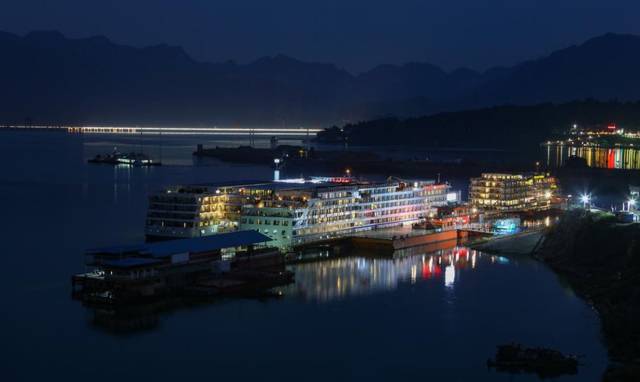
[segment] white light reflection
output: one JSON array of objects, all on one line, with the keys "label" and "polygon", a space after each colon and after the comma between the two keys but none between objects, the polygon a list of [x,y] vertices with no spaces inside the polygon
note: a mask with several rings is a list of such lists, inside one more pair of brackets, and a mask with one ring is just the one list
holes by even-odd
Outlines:
[{"label": "white light reflection", "polygon": [[451,288],[454,286],[455,280],[455,268],[453,265],[449,265],[445,267],[444,280],[445,286]]},{"label": "white light reflection", "polygon": [[505,259],[486,255],[460,246],[424,254],[404,256],[386,259],[361,257],[346,257],[332,258],[292,265],[290,269],[295,272],[295,283],[281,289],[285,295],[296,296],[315,301],[325,302],[397,289],[402,284],[416,284],[433,282],[430,287],[438,287],[452,290],[456,281],[460,287],[462,273],[485,268],[478,266],[482,263],[489,266],[502,266],[510,264]]}]

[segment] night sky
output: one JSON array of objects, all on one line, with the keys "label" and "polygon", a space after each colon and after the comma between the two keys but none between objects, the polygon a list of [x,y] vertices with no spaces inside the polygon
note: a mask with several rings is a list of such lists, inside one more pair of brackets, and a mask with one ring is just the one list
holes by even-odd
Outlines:
[{"label": "night sky", "polygon": [[309,61],[332,62],[353,72],[363,71],[381,63],[400,63],[410,61],[430,62],[448,69],[465,66],[480,70],[495,65],[509,65],[526,59],[533,58],[607,32],[640,34],[640,1],[626,0],[333,0],[314,1],[294,0],[233,0],[227,1],[205,0],[110,0],[106,1],[74,0],[1,0],[0,5],[0,30],[21,34],[34,30],[58,30],[70,37],[106,36],[119,43],[141,46],[164,43],[183,46],[196,60],[225,61],[231,59],[244,63],[262,56],[281,53]]}]

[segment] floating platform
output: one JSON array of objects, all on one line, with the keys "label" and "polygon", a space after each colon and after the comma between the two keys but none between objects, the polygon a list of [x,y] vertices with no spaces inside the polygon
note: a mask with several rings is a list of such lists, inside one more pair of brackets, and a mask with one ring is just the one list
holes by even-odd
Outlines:
[{"label": "floating platform", "polygon": [[[259,289],[291,279],[291,275],[284,274],[284,260],[282,255],[277,249],[268,247],[256,249],[254,245],[265,245],[272,239],[254,230],[225,233],[201,238],[186,239],[154,243],[148,243],[91,249],[86,252],[86,264],[92,271],[75,275],[71,277],[73,296],[86,302],[106,304],[124,304],[159,298],[169,295],[181,295],[184,291],[205,281],[227,279],[240,281],[241,291],[250,288]],[[223,259],[222,254],[223,249],[238,249],[247,248],[237,252],[233,259]],[[215,292],[222,293],[230,289],[220,286]]]},{"label": "floating platform", "polygon": [[385,229],[361,232],[353,235],[339,238],[332,238],[298,246],[294,251],[303,251],[314,248],[331,247],[335,248],[339,251],[347,251],[351,253],[365,253],[369,255],[376,255],[385,257],[410,254],[416,251],[422,253],[435,251],[439,249],[449,248],[467,240],[472,236],[485,235],[491,235],[486,233],[457,229],[448,230],[437,232],[422,230],[410,229],[410,226],[401,228]]}]

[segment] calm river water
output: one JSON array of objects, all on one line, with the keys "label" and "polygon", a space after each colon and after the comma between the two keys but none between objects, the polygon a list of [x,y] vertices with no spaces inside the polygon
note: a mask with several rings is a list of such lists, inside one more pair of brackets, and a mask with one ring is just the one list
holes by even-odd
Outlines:
[{"label": "calm river water", "polygon": [[612,169],[619,169],[636,170],[640,169],[640,149],[631,147],[590,147],[559,145],[544,145],[542,149],[546,165],[551,168],[563,166],[569,157],[577,157],[585,159],[586,165],[590,167]]},{"label": "calm river water", "polygon": [[[116,147],[123,151],[140,149],[137,137],[0,131],[0,199],[2,203],[0,225],[3,259],[0,326],[3,381],[38,380],[93,381],[136,380],[170,381],[183,380],[268,380],[325,381],[330,380],[535,381],[537,376],[500,374],[486,369],[485,362],[497,344],[513,340],[585,355],[579,375],[555,379],[559,381],[597,381],[606,366],[606,354],[600,339],[598,319],[594,312],[544,266],[526,258],[508,259],[459,248],[399,259],[339,258],[294,265],[297,283],[281,289],[283,298],[256,300],[224,300],[207,305],[151,308],[119,322],[137,329],[122,333],[109,328],[109,312],[91,311],[70,298],[70,275],[83,270],[83,251],[90,247],[142,241],[147,192],[170,184],[214,181],[271,178],[271,168],[223,164],[216,161],[195,162],[190,155],[196,143],[215,144],[214,138],[164,138],[161,148],[153,138],[144,138],[145,149],[158,158],[161,150],[165,167],[123,169],[85,163],[88,158]],[[239,143],[226,140],[219,144]]]}]

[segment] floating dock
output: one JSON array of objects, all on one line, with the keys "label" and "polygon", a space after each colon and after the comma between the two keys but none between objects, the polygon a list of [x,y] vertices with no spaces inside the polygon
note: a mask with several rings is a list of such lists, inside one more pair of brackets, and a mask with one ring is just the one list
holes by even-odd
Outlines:
[{"label": "floating dock", "polygon": [[[207,295],[231,293],[251,292],[291,282],[294,276],[284,270],[284,256],[275,248],[268,247],[269,237],[254,231],[237,231],[207,237],[151,243],[100,248],[87,251],[87,265],[91,268],[91,272],[74,275],[72,279],[73,296],[86,302],[110,304],[121,304],[152,299],[162,296],[189,294],[190,288],[198,286],[205,288],[211,283]],[[223,258],[223,250],[235,249],[236,256],[229,259]]]},{"label": "floating dock", "polygon": [[352,253],[382,256],[386,257],[398,254],[411,254],[416,250],[422,253],[435,251],[439,249],[451,247],[472,237],[485,236],[492,236],[488,233],[463,229],[454,229],[436,232],[408,227],[394,228],[360,232],[350,236],[328,239],[299,246],[295,248],[295,252],[301,252],[316,248],[331,247],[340,252],[345,251]]}]

